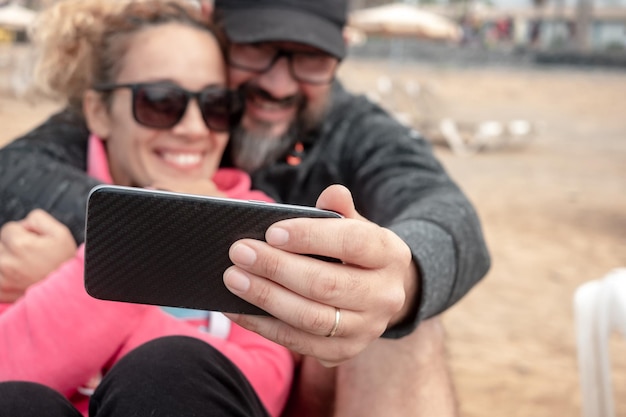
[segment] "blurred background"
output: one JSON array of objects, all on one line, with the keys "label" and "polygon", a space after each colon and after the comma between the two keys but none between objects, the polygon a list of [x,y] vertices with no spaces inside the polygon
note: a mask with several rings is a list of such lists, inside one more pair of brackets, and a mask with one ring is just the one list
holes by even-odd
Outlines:
[{"label": "blurred background", "polygon": [[[493,267],[482,283],[443,316],[449,337],[451,365],[463,417],[582,416],[582,398],[578,371],[573,296],[578,285],[603,276],[615,267],[626,267],[626,0],[430,0],[395,2],[376,0],[352,0],[349,32],[350,52],[338,76],[351,89],[379,103],[402,122],[426,134],[439,158],[477,207],[493,257]],[[27,0],[0,3],[0,147],[44,120],[60,105],[29,89],[32,55],[26,29],[36,12],[51,1]],[[626,416],[626,344],[623,337],[613,333],[609,340],[616,415]]]}]

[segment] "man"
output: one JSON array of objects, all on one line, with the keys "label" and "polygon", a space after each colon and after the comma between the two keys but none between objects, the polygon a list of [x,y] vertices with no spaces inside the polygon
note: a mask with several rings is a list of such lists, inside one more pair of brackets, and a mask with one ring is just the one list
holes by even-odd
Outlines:
[{"label": "man", "polygon": [[[443,333],[436,319],[429,320],[459,300],[489,269],[489,258],[474,210],[434,157],[426,141],[419,134],[404,127],[366,99],[348,94],[334,78],[339,64],[347,52],[342,34],[347,12],[346,0],[216,0],[214,18],[229,40],[228,60],[231,84],[245,95],[246,110],[239,127],[233,134],[223,165],[233,164],[251,173],[254,185],[280,202],[313,205],[341,212],[346,219],[329,226],[321,220],[296,219],[282,222],[269,229],[266,242],[243,240],[232,245],[230,253],[234,266],[225,273],[224,282],[234,293],[272,313],[275,319],[246,316],[232,317],[236,322],[300,353],[320,359],[326,365],[339,365],[335,371],[320,367],[318,362],[304,359],[294,399],[310,413],[365,416],[394,415],[453,415],[455,411],[453,393],[445,362]],[[84,210],[87,193],[96,182],[84,176],[87,130],[80,117],[66,110],[0,151],[0,224],[24,217],[35,207],[46,209],[69,227],[78,241],[83,240]],[[19,284],[0,270],[0,294],[19,290]],[[341,259],[344,264],[328,263],[294,254],[317,254]],[[336,183],[345,185],[351,193],[340,187],[325,188]],[[334,402],[326,400],[335,385]]]}]

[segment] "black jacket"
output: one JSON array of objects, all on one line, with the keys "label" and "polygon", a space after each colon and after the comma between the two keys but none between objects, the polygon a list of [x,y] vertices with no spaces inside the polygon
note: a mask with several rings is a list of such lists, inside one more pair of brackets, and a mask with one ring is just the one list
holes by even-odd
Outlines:
[{"label": "black jacket", "polygon": [[[301,139],[304,146],[300,165],[290,165],[284,159],[253,174],[253,187],[262,190],[278,201],[295,204],[314,205],[318,195],[329,185],[340,182],[352,191],[357,210],[368,219],[392,230],[408,244],[419,267],[422,277],[419,310],[415,319],[387,331],[386,336],[399,337],[411,331],[421,319],[436,315],[451,306],[470,290],[488,272],[490,261],[478,218],[471,204],[449,177],[434,156],[429,144],[415,131],[401,125],[380,108],[363,97],[349,94],[337,83],[333,90],[333,101],[321,130]],[[53,116],[42,125],[0,150],[0,225],[10,220],[23,218],[32,208],[43,208],[70,227],[77,241],[83,241],[86,197],[89,191],[98,182],[85,175],[88,130],[80,116],[64,111]]]}]

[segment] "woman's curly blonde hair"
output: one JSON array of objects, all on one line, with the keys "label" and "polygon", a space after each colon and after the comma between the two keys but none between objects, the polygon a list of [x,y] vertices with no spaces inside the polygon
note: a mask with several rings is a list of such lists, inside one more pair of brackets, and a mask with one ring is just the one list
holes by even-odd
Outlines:
[{"label": "woman's curly blonde hair", "polygon": [[210,24],[203,19],[199,9],[193,6],[186,0],[62,0],[41,13],[31,31],[31,38],[36,46],[38,56],[34,70],[34,80],[37,87],[44,92],[58,99],[64,100],[73,109],[81,111],[84,92],[97,84],[109,83],[114,81],[133,34],[145,28],[170,23],[178,23],[208,31],[214,35],[224,50],[222,39]]}]

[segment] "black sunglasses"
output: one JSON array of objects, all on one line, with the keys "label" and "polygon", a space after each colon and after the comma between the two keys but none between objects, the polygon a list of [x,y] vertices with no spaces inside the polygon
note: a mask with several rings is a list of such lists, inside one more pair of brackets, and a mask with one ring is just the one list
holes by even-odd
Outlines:
[{"label": "black sunglasses", "polygon": [[100,84],[93,87],[95,91],[106,92],[121,88],[129,88],[132,92],[132,109],[134,118],[138,123],[147,127],[159,129],[166,129],[174,127],[183,118],[189,102],[192,98],[197,101],[204,121],[209,129],[221,132],[227,131],[240,120],[243,108],[243,101],[238,93],[220,86],[210,86],[196,92],[187,90],[170,82],[149,82],[147,83],[110,84]]}]

